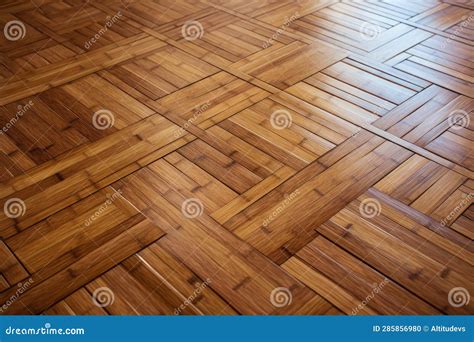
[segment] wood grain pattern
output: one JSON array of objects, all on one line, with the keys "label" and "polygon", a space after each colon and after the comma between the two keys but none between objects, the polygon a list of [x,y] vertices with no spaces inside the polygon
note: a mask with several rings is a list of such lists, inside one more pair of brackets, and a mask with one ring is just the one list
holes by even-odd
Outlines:
[{"label": "wood grain pattern", "polygon": [[[473,315],[473,300],[458,303],[455,298],[474,297],[474,61],[474,6],[464,1],[236,0],[50,1],[12,1],[0,5],[0,227],[0,314],[104,315]],[[7,27],[17,25],[19,35]]]}]

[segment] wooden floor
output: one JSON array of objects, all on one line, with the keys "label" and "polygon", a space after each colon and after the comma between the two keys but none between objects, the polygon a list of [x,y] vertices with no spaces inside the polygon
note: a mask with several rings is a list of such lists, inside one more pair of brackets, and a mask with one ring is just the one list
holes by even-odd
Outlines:
[{"label": "wooden floor", "polygon": [[239,314],[334,315],[343,314],[474,314],[474,137],[474,2],[462,0],[166,0],[120,1],[51,0],[5,1],[0,4],[0,153],[0,305],[1,314],[232,315]]}]

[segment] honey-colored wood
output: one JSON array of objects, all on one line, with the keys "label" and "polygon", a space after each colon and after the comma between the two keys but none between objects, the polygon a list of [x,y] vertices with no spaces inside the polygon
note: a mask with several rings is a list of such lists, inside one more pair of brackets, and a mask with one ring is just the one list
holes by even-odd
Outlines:
[{"label": "honey-colored wood", "polygon": [[453,290],[474,297],[474,70],[474,7],[465,1],[445,0],[410,1],[288,0],[164,0],[81,2],[48,0],[37,3],[18,1],[0,5],[1,31],[13,22],[24,24],[24,37],[0,36],[0,314],[96,315],[387,315],[474,314],[473,301],[453,305]]}]

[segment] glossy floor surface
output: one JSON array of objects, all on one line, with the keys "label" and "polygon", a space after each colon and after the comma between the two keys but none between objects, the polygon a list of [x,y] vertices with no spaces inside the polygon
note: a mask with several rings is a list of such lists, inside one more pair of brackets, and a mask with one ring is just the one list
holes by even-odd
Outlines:
[{"label": "glossy floor surface", "polygon": [[0,314],[166,314],[264,314],[311,315],[340,314],[474,314],[474,146],[474,3],[469,1],[407,0],[362,1],[270,0],[167,0],[119,1],[52,0],[4,1],[0,5],[0,208]]}]

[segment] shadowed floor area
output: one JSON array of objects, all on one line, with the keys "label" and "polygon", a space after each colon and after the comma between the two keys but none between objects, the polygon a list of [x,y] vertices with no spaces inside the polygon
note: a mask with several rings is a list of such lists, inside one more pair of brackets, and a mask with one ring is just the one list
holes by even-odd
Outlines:
[{"label": "shadowed floor area", "polygon": [[356,1],[340,0],[103,0],[2,1],[0,12],[0,192],[0,314],[99,315],[353,315],[474,314],[474,178],[474,4],[467,1],[410,0]]}]

